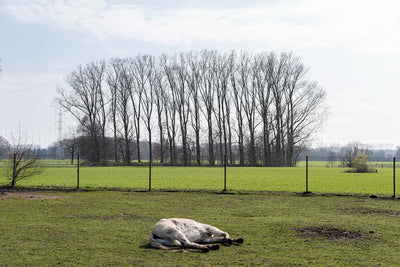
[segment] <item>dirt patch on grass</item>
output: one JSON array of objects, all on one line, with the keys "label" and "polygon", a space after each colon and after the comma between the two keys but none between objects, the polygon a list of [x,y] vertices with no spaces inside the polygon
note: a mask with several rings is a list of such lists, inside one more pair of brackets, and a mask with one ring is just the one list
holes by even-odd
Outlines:
[{"label": "dirt patch on grass", "polygon": [[361,207],[357,208],[351,208],[345,209],[343,210],[347,213],[352,213],[371,214],[375,214],[389,216],[400,216],[400,211],[394,210],[379,209],[366,207]]},{"label": "dirt patch on grass", "polygon": [[67,196],[53,195],[49,195],[40,193],[40,192],[20,191],[16,191],[14,192],[0,192],[0,200],[8,198],[14,198],[33,199],[53,199],[64,198],[68,198]]},{"label": "dirt patch on grass", "polygon": [[357,232],[349,231],[332,227],[304,227],[306,228],[302,228],[294,229],[304,237],[318,238],[319,237],[325,238],[330,240],[347,241],[356,241],[364,239],[366,239],[368,236],[359,232]]}]

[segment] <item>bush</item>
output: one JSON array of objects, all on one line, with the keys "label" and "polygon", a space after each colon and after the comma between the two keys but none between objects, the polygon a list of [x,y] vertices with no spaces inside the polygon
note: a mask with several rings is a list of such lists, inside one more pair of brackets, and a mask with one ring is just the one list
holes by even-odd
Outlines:
[{"label": "bush", "polygon": [[368,155],[364,153],[360,153],[354,157],[353,158],[351,162],[352,170],[348,172],[361,173],[371,173],[375,171],[372,167],[369,166],[367,162],[368,156]]}]

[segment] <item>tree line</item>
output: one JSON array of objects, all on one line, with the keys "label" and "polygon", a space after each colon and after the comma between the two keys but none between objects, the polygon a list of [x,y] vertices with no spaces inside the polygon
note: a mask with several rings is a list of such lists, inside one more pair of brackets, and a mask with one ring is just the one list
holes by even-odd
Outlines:
[{"label": "tree line", "polygon": [[284,53],[265,52],[254,54],[245,51],[224,53],[211,50],[204,50],[197,52],[189,52],[170,55],[164,54],[158,57],[150,55],[138,55],[134,57],[114,58],[81,65],[67,76],[68,89],[58,89],[58,103],[73,116],[78,124],[77,135],[85,141],[85,158],[93,162],[103,162],[110,159],[128,164],[133,160],[143,161],[142,149],[143,141],[147,142],[148,158],[151,162],[156,159],[160,164],[183,165],[213,165],[224,162],[225,156],[229,165],[293,166],[326,115],[325,93],[318,83],[307,78],[308,69],[299,58],[291,53]]}]

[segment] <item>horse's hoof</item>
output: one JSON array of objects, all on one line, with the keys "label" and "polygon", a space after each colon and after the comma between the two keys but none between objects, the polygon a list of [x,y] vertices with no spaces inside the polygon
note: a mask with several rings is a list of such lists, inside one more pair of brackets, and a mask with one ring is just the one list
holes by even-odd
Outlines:
[{"label": "horse's hoof", "polygon": [[243,238],[239,238],[235,240],[237,242],[235,243],[242,244],[244,242]]},{"label": "horse's hoof", "polygon": [[202,253],[206,253],[210,251],[210,248],[206,247],[205,247],[201,249]]},{"label": "horse's hoof", "polygon": [[219,250],[220,246],[217,244],[215,245],[213,245],[209,246],[209,249],[212,250]]}]

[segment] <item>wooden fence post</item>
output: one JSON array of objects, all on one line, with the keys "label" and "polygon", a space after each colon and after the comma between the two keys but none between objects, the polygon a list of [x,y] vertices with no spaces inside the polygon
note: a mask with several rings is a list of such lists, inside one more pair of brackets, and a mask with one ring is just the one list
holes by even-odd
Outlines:
[{"label": "wooden fence post", "polygon": [[309,193],[308,178],[308,156],[306,156],[306,193]]},{"label": "wooden fence post", "polygon": [[227,157],[225,153],[224,158],[224,190],[222,191],[227,191],[227,188],[226,183],[227,185],[226,177],[227,179],[226,175],[227,171],[226,173],[227,169]]},{"label": "wooden fence post", "polygon": [[396,180],[395,176],[396,177],[395,173],[396,169],[395,166],[396,162],[396,158],[394,156],[393,158],[393,196],[391,197],[395,198],[396,194]]},{"label": "wooden fence post", "polygon": [[149,163],[149,189],[147,190],[151,191],[152,187],[151,180],[152,182],[152,176],[151,178],[152,174],[152,161],[150,158]]},{"label": "wooden fence post", "polygon": [[78,152],[77,157],[77,189],[79,189],[80,183],[79,185],[80,181],[80,156]]}]

